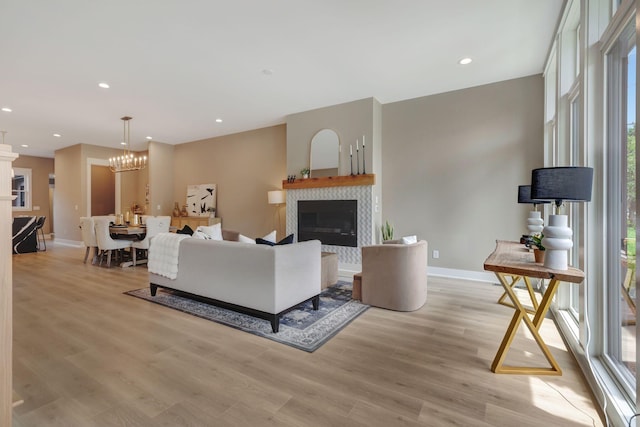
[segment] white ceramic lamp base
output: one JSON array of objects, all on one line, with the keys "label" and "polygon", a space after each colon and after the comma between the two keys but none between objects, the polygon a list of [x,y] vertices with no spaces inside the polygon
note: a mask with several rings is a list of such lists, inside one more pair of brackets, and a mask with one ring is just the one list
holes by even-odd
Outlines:
[{"label": "white ceramic lamp base", "polygon": [[565,215],[550,215],[548,225],[544,228],[542,232],[544,236],[543,241],[546,250],[545,257],[544,266],[551,269],[560,270],[568,270],[568,251],[573,247],[572,234],[572,230],[567,226],[569,218]]},{"label": "white ceramic lamp base", "polygon": [[540,233],[543,231],[543,221],[541,217],[541,213],[537,211],[530,211],[529,216],[527,220],[527,229],[529,230],[529,234],[532,235]]}]

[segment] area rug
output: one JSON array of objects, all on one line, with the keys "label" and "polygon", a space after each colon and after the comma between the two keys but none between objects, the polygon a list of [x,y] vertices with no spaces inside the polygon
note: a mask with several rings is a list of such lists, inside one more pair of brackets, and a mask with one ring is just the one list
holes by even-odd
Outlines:
[{"label": "area rug", "polygon": [[144,288],[125,292],[125,294],[140,298],[174,309],[260,336],[309,352],[313,352],[329,340],[352,321],[370,307],[352,299],[352,288],[349,282],[339,281],[337,284],[322,291],[320,295],[319,309],[315,312],[310,301],[302,304],[282,316],[280,320],[279,333],[273,333],[269,321],[215,306],[183,292],[158,288],[155,298],[151,296],[149,288]]}]

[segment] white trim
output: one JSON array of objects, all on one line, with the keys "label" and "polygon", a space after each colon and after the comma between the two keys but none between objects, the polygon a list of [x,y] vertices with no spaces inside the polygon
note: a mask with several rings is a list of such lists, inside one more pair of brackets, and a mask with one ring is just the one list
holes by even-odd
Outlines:
[{"label": "white trim", "polygon": [[53,239],[56,245],[66,246],[75,247],[84,247],[84,245],[83,241],[79,241],[63,239],[55,238]]},{"label": "white trim", "polygon": [[[428,266],[427,271],[428,276],[435,277],[442,277],[446,278],[468,280],[496,284],[500,284],[494,273],[483,271],[476,271],[462,270]],[[352,280],[353,275],[362,271],[361,264],[352,264],[340,263],[339,266],[338,276],[346,280]]]},{"label": "white trim", "polygon": [[[30,168],[14,167],[13,170],[15,176],[24,176],[25,184],[25,190],[21,191],[25,194],[25,206],[12,206],[12,211],[16,212],[25,211],[32,211],[32,191],[33,187],[32,182],[32,169]],[[12,195],[14,197],[10,200],[14,200],[17,198],[17,194],[13,194],[13,187],[12,189]],[[12,181],[14,180],[14,177],[11,177]]]},{"label": "white trim", "polygon": [[[91,216],[91,165],[105,166],[109,166],[109,163],[107,159],[87,158],[86,170],[87,196],[87,201],[86,205],[87,207],[86,216]],[[121,179],[120,174],[116,173],[115,176],[115,213],[121,213]]]}]

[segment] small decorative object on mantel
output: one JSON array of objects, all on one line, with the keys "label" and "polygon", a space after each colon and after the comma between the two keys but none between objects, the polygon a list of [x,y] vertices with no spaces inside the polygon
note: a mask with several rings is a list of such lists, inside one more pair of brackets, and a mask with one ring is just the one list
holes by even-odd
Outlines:
[{"label": "small decorative object on mantel", "polygon": [[176,217],[180,217],[181,215],[181,211],[179,205],[180,204],[176,201],[174,205],[173,216]]},{"label": "small decorative object on mantel", "polygon": [[303,168],[302,170],[301,168],[300,174],[301,174],[303,179],[308,179],[309,177],[310,169],[308,168]]},{"label": "small decorative object on mantel", "polygon": [[185,204],[185,206],[184,204],[181,211],[181,215],[182,217],[186,217],[188,216],[188,212],[187,207],[189,207]]},{"label": "small decorative object on mantel", "polygon": [[365,147],[365,135],[363,135],[362,150],[363,148],[363,174],[366,174],[366,164]]},{"label": "small decorative object on mantel", "polygon": [[393,240],[394,230],[392,225],[387,220],[383,226],[381,228],[383,241],[392,240]]},{"label": "small decorative object on mantel", "polygon": [[213,218],[215,217],[215,213],[216,209],[213,207],[208,207],[207,210],[208,213],[209,211],[209,216]]},{"label": "small decorative object on mantel", "polygon": [[359,142],[357,138],[356,143],[356,161],[357,171],[357,175],[360,175],[359,160]]},{"label": "small decorative object on mantel", "polygon": [[287,180],[288,183],[292,183],[295,182],[296,176],[297,175],[288,175]]},{"label": "small decorative object on mantel", "polygon": [[350,175],[354,176],[353,169],[353,148],[351,144],[350,146]]}]

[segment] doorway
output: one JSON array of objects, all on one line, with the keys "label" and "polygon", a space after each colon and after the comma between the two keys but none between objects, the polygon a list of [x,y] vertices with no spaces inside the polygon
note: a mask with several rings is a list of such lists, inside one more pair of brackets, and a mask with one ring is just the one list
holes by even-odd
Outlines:
[{"label": "doorway", "polygon": [[91,216],[98,216],[115,214],[115,176],[107,166],[91,165]]}]

